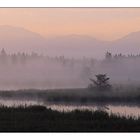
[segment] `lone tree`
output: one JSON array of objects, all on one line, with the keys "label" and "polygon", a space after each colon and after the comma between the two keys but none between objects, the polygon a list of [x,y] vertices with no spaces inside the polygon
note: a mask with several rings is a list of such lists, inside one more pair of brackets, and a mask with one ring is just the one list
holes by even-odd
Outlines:
[{"label": "lone tree", "polygon": [[109,78],[110,80],[109,76],[108,78],[106,74],[97,74],[99,75],[94,75],[96,76],[96,80],[92,79],[89,80],[92,82],[89,86],[90,89],[96,89],[100,91],[104,91],[109,90],[111,89],[111,85],[109,83]]}]

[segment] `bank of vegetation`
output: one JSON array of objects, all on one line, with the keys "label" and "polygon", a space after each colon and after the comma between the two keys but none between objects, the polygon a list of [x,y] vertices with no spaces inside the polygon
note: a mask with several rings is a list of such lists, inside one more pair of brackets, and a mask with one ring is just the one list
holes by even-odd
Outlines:
[{"label": "bank of vegetation", "polygon": [[61,112],[52,110],[43,106],[27,106],[29,107],[24,106],[15,108],[16,107],[7,107],[1,106],[0,109],[0,131],[3,132],[55,132],[127,132],[140,131],[140,118],[134,118],[130,116],[125,117],[117,115],[111,114],[110,115],[106,112],[102,111],[94,111],[94,112],[86,110],[84,111],[76,110],[69,112]]}]

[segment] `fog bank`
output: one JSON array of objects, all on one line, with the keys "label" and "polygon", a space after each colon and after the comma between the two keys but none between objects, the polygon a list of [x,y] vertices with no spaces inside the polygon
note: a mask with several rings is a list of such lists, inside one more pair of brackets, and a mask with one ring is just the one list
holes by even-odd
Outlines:
[{"label": "fog bank", "polygon": [[110,77],[110,83],[113,85],[133,85],[137,86],[140,82],[140,74],[139,76],[140,68],[140,55],[128,55],[128,56],[120,54],[118,55],[113,55],[110,53],[106,53],[105,58],[101,60],[97,60],[93,58],[85,58],[81,59],[67,58],[63,56],[53,57],[46,56],[40,55],[36,53],[28,54],[25,53],[7,54],[3,48],[0,54],[0,89],[33,89],[31,88],[40,89],[50,89],[73,88],[86,88],[90,82],[89,78],[93,78],[97,74],[107,74],[108,77]]}]

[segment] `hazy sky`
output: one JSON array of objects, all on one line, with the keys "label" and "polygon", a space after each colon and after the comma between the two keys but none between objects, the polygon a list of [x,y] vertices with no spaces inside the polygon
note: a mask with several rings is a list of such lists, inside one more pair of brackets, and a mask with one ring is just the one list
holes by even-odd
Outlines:
[{"label": "hazy sky", "polygon": [[113,40],[121,37],[131,32],[140,31],[140,8],[0,8],[0,25],[7,25],[18,26],[23,27],[32,31],[37,32],[46,37],[51,36],[65,35],[72,34],[76,34],[89,35],[100,39],[109,40]]}]

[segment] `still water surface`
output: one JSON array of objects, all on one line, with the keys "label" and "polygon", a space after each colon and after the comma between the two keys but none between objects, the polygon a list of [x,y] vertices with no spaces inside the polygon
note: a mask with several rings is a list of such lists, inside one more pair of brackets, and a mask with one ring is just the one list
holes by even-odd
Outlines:
[{"label": "still water surface", "polygon": [[109,113],[113,113],[123,116],[130,116],[139,117],[140,115],[140,107],[138,106],[134,106],[118,105],[109,105],[104,107],[104,106],[95,105],[89,104],[91,105],[83,105],[79,104],[75,105],[59,104],[48,104],[46,103],[33,100],[32,101],[30,100],[27,101],[23,100],[6,100],[0,99],[0,105],[9,106],[15,106],[15,107],[19,106],[23,106],[27,105],[25,106],[34,105],[42,105],[48,107],[46,108],[51,108],[53,110],[62,111],[69,112],[67,111],[72,111],[76,109],[81,110],[87,110],[94,111],[98,109],[107,111]]}]

